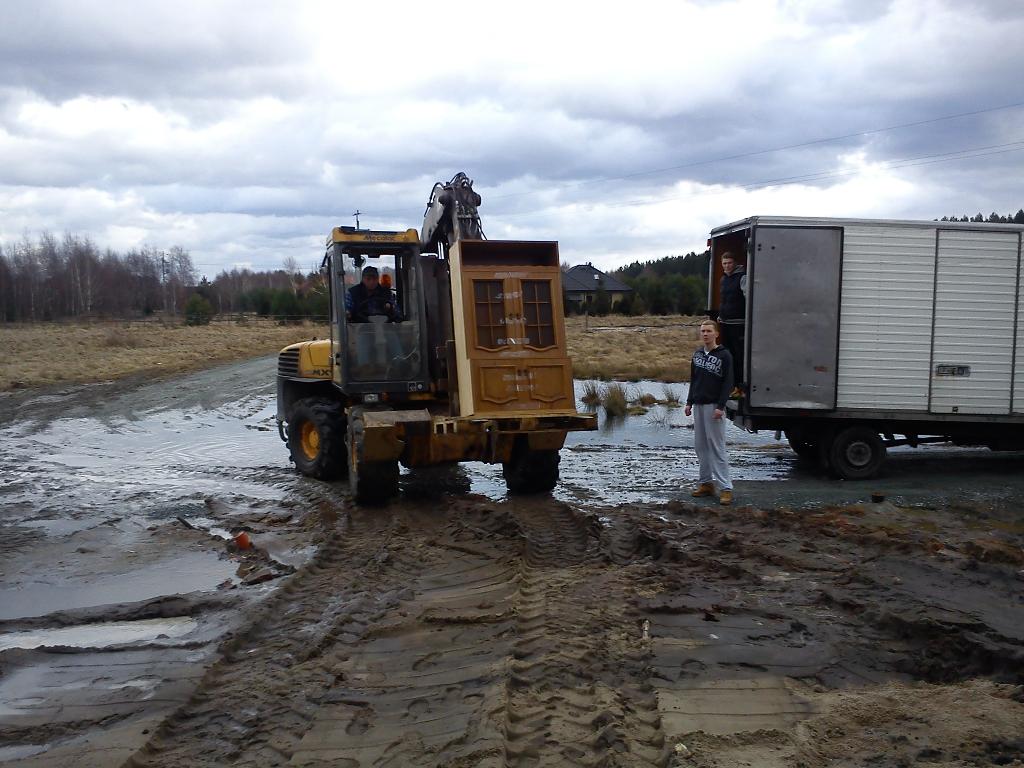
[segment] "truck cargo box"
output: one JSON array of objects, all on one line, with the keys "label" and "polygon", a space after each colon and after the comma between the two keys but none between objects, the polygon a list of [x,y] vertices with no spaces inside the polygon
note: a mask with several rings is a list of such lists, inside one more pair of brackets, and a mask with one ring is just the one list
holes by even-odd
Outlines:
[{"label": "truck cargo box", "polygon": [[[944,222],[758,216],[712,229],[709,306],[716,309],[721,278],[720,255],[729,251],[747,269],[744,397],[732,403],[730,417],[746,429],[782,429],[807,453],[814,452],[842,476],[855,476],[833,445],[840,433],[856,426],[888,435],[881,446],[922,442],[925,436],[1000,447],[1024,447],[1024,376],[1020,362],[1024,348],[1021,325],[1021,246],[1024,225]],[[868,465],[881,463],[870,446],[859,444],[860,455],[870,454]]]}]

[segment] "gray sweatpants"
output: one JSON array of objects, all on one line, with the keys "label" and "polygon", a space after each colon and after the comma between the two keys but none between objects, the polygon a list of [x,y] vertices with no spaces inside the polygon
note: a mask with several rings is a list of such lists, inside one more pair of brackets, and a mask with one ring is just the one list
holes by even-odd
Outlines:
[{"label": "gray sweatpants", "polygon": [[713,419],[713,414],[716,408],[715,404],[693,404],[692,409],[694,425],[695,448],[699,463],[699,483],[712,483],[720,490],[732,490],[725,437],[726,421],[725,416],[718,420]]}]

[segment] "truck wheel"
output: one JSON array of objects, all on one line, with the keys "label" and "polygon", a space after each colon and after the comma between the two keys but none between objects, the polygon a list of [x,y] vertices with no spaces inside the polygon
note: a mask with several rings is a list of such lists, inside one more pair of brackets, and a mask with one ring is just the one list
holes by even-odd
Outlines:
[{"label": "truck wheel", "polygon": [[530,450],[524,441],[520,439],[515,446],[509,461],[503,463],[503,473],[509,493],[516,494],[546,493],[551,491],[558,481],[560,456],[558,450]]},{"label": "truck wheel", "polygon": [[886,449],[878,433],[870,428],[855,426],[841,431],[836,435],[829,449],[829,462],[832,469],[840,478],[852,480],[866,479],[876,475],[886,456]]},{"label": "truck wheel", "polygon": [[799,458],[810,461],[818,461],[820,457],[819,448],[819,441],[808,439],[803,433],[787,430],[785,435],[792,450],[797,454]]},{"label": "truck wheel", "polygon": [[350,413],[347,433],[348,465],[348,474],[351,492],[356,501],[361,503],[378,504],[397,494],[399,490],[399,466],[397,460],[381,461],[366,461],[363,457],[363,446],[364,424],[362,408],[353,408]]},{"label": "truck wheel", "polygon": [[288,445],[292,460],[302,474],[322,480],[329,480],[344,476],[348,466],[345,442],[345,417],[341,403],[321,398],[308,398],[296,402],[288,419]]}]

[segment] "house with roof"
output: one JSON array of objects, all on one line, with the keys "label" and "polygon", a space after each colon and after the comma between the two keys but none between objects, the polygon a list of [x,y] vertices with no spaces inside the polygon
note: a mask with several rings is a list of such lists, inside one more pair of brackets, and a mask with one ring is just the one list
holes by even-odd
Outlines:
[{"label": "house with roof", "polygon": [[566,304],[566,312],[583,312],[593,305],[602,290],[608,295],[610,308],[627,296],[633,294],[633,289],[616,278],[601,271],[589,263],[572,267],[562,275],[563,290]]}]

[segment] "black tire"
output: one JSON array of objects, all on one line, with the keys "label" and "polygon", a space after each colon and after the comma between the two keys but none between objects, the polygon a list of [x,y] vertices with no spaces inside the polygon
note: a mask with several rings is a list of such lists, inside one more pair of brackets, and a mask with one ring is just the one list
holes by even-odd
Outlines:
[{"label": "black tire", "polygon": [[878,433],[868,427],[854,426],[838,432],[828,448],[829,463],[833,472],[843,479],[854,480],[868,479],[876,475],[886,457],[886,449]]},{"label": "black tire", "polygon": [[817,462],[820,458],[819,451],[819,441],[816,439],[810,439],[809,436],[797,431],[786,430],[785,435],[792,450],[797,454],[800,459]]},{"label": "black tire", "polygon": [[400,472],[398,460],[382,461],[365,461],[362,454],[364,426],[363,415],[364,409],[358,406],[350,411],[347,433],[348,465],[348,475],[351,492],[357,502],[368,504],[380,504],[398,493]]},{"label": "black tire", "polygon": [[556,486],[559,476],[559,466],[560,458],[558,450],[530,450],[524,440],[519,440],[515,446],[509,461],[503,463],[503,473],[509,494],[536,494],[549,492]]},{"label": "black tire", "polygon": [[346,424],[344,410],[340,403],[322,398],[306,398],[295,403],[288,420],[288,448],[296,467],[302,474],[322,480],[330,480],[345,476],[348,466],[345,442]]}]

